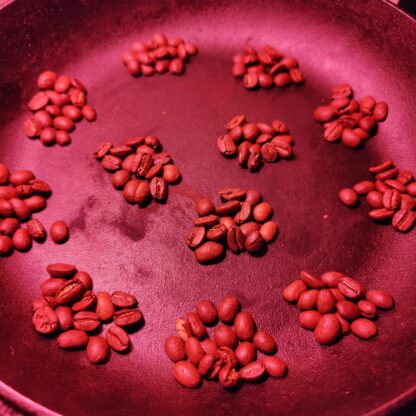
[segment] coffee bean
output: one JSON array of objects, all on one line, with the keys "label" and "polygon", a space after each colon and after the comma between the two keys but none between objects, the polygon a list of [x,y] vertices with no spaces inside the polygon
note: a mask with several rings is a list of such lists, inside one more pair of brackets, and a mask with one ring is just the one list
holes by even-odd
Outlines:
[{"label": "coffee bean", "polygon": [[220,362],[220,357],[215,353],[207,353],[201,360],[198,366],[198,371],[200,375],[209,379],[214,379],[218,374],[221,369]]},{"label": "coffee bean", "polygon": [[77,271],[76,266],[64,263],[55,263],[53,264],[49,264],[46,268],[47,271],[51,277],[62,277],[67,279],[73,277]]},{"label": "coffee bean", "polygon": [[262,236],[259,231],[253,231],[246,237],[245,242],[245,249],[251,254],[258,255],[263,253],[265,249],[266,245],[264,240]]},{"label": "coffee bean", "polygon": [[367,194],[366,199],[368,204],[373,208],[378,209],[383,207],[383,194],[377,191],[371,191]]},{"label": "coffee bean", "polygon": [[82,283],[78,280],[73,279],[69,281],[58,290],[55,296],[56,301],[60,305],[69,305],[80,299],[86,290]]},{"label": "coffee bean", "polygon": [[137,305],[137,301],[136,297],[132,295],[122,291],[116,291],[112,293],[111,298],[112,303],[118,308],[122,309],[135,307]]},{"label": "coffee bean", "polygon": [[223,245],[212,241],[208,241],[199,247],[195,251],[195,256],[198,262],[202,264],[206,264],[217,261],[223,254],[224,250]]},{"label": "coffee bean", "polygon": [[264,222],[268,220],[271,216],[273,213],[273,209],[270,204],[266,202],[262,202],[255,206],[253,210],[253,217],[255,221],[260,222]]},{"label": "coffee bean", "polygon": [[237,254],[245,250],[245,241],[246,239],[241,229],[235,226],[233,226],[228,229],[227,234],[227,243],[229,248],[233,253]]},{"label": "coffee bean", "polygon": [[95,109],[89,105],[85,105],[82,109],[82,114],[84,117],[88,122],[92,122],[96,120],[97,118],[97,114]]},{"label": "coffee bean", "polygon": [[377,317],[377,309],[374,303],[371,302],[366,300],[360,300],[357,304],[359,311],[363,317],[371,319],[373,319]]},{"label": "coffee bean", "polygon": [[390,160],[388,160],[376,166],[373,166],[368,169],[370,173],[375,174],[377,174],[385,171],[392,168],[393,166],[393,162]]},{"label": "coffee bean", "polygon": [[205,324],[208,325],[212,324],[217,320],[218,316],[217,310],[214,304],[209,300],[205,300],[200,302],[199,302],[196,307],[196,312],[201,321]]},{"label": "coffee bean", "polygon": [[393,217],[394,213],[394,210],[384,209],[386,208],[379,208],[381,209],[376,209],[370,210],[368,214],[370,218],[376,221],[384,221]]},{"label": "coffee bean", "polygon": [[258,75],[254,73],[248,73],[244,75],[243,80],[243,84],[245,88],[250,89],[254,89],[258,84]]},{"label": "coffee bean", "polygon": [[[405,170],[401,170],[400,169],[399,174],[397,177],[397,181],[404,185],[406,185],[413,181],[414,181],[414,176],[412,172]],[[405,188],[403,192],[407,191],[406,190],[406,188]]]},{"label": "coffee bean", "polygon": [[211,199],[205,197],[203,198],[198,199],[195,205],[195,209],[198,215],[202,217],[205,216],[212,214],[215,212],[215,208],[214,204]]},{"label": "coffee bean", "polygon": [[385,185],[389,186],[388,187],[398,191],[399,192],[406,192],[406,188],[400,181],[392,179],[388,179],[385,181]]},{"label": "coffee bean", "polygon": [[63,331],[67,331],[72,327],[73,321],[73,316],[72,312],[70,308],[66,306],[60,306],[55,309],[55,313],[59,324],[59,328]]},{"label": "coffee bean", "polygon": [[416,206],[416,200],[412,197],[411,196],[406,194],[402,194],[401,197],[401,202],[400,209],[410,210],[414,210]]},{"label": "coffee bean", "polygon": [[129,337],[127,333],[121,328],[117,326],[112,326],[108,329],[107,336],[107,341],[109,345],[114,351],[119,352],[123,352],[129,349],[130,343]]},{"label": "coffee bean", "polygon": [[11,198],[15,198],[18,196],[15,188],[11,186],[0,186],[0,198],[3,199],[10,200]]},{"label": "coffee bean", "polygon": [[240,210],[241,206],[240,202],[236,200],[231,200],[217,207],[216,208],[216,214],[222,216],[228,216],[234,214],[238,211]]},{"label": "coffee bean", "polygon": [[234,326],[234,330],[237,337],[240,341],[249,341],[253,338],[255,331],[255,323],[253,318],[251,314],[247,311],[239,312],[235,318]]},{"label": "coffee bean", "polygon": [[100,325],[100,319],[98,315],[94,312],[90,311],[80,311],[74,315],[73,321],[73,325],[75,329],[84,330],[82,331],[90,332],[96,330]]},{"label": "coffee bean", "polygon": [[320,320],[322,315],[317,311],[315,310],[306,310],[308,311],[304,311],[299,314],[299,318],[300,324],[302,328],[310,330],[314,330],[318,324],[319,320]]},{"label": "coffee bean", "polygon": [[259,379],[263,376],[266,371],[266,368],[264,364],[260,361],[255,361],[243,367],[240,371],[240,375],[242,380],[249,381],[255,381]]},{"label": "coffee bean", "polygon": [[375,183],[375,188],[379,193],[384,194],[385,191],[389,189],[381,180],[376,180]]},{"label": "coffee bean", "polygon": [[218,194],[223,201],[242,200],[246,197],[246,192],[244,189],[238,188],[224,188],[219,191]]},{"label": "coffee bean", "polygon": [[319,106],[314,110],[313,115],[314,119],[319,122],[321,123],[325,123],[331,120],[335,115],[335,110],[330,106]]},{"label": "coffee bean", "polygon": [[246,119],[245,115],[238,115],[234,117],[226,124],[226,128],[229,130],[233,130],[232,129],[238,126],[242,126],[245,123]]},{"label": "coffee bean", "polygon": [[115,189],[122,190],[130,179],[130,173],[125,170],[119,170],[112,175],[111,182]]},{"label": "coffee bean", "polygon": [[236,386],[240,378],[240,376],[238,372],[230,365],[224,365],[226,366],[222,367],[219,373],[218,378],[220,384],[225,388],[232,388]]},{"label": "coffee bean", "polygon": [[232,323],[234,320],[240,308],[240,304],[236,296],[228,295],[223,298],[219,304],[218,309],[218,315],[220,320],[226,323]]},{"label": "coffee bean", "polygon": [[194,249],[198,247],[205,241],[206,237],[206,231],[204,227],[194,227],[189,231],[185,237],[186,242],[188,246],[192,249]]},{"label": "coffee bean", "polygon": [[163,178],[154,177],[151,181],[150,184],[150,192],[153,198],[157,201],[163,201],[167,198],[168,190],[168,186],[166,182]]},{"label": "coffee bean", "polygon": [[348,298],[353,299],[357,299],[361,297],[364,293],[362,285],[355,280],[349,277],[343,276],[345,277],[342,277],[338,284],[338,288],[341,292],[344,295]]},{"label": "coffee bean", "polygon": [[383,171],[384,172],[379,173],[376,175],[376,179],[383,181],[387,180],[388,179],[392,179],[396,178],[399,173],[398,169],[394,168],[391,168],[391,169]]},{"label": "coffee bean", "polygon": [[136,324],[142,320],[143,316],[139,308],[135,308],[133,309],[122,309],[114,313],[113,316],[114,323],[118,326],[124,327]]},{"label": "coffee bean", "polygon": [[177,319],[175,324],[175,328],[180,338],[185,342],[189,337],[193,335],[192,332],[189,322],[185,319],[180,318],[182,319]]},{"label": "coffee bean", "polygon": [[0,163],[0,184],[3,185],[7,184],[9,181],[10,173],[8,168],[7,165]]},{"label": "coffee bean", "polygon": [[[298,300],[298,307],[302,310],[308,310],[315,309],[317,304],[318,294],[319,296],[320,291],[313,289],[312,290],[308,290],[300,295],[300,296]],[[322,305],[322,301],[321,299],[321,303]]]},{"label": "coffee bean", "polygon": [[[185,345],[181,338],[177,336],[170,336],[165,339],[164,348],[166,353],[168,357],[171,361],[176,362],[181,361],[186,359]],[[114,327],[117,328],[119,327]]]},{"label": "coffee bean", "polygon": [[302,293],[306,292],[307,288],[306,284],[301,280],[295,280],[286,287],[283,292],[283,296],[285,300],[292,303],[293,302],[297,302],[299,298]]},{"label": "coffee bean", "polygon": [[103,363],[107,361],[109,356],[110,351],[109,349],[109,345],[107,341],[104,337],[100,336],[95,336],[90,338],[87,347],[86,354],[88,359],[91,363],[96,364]]},{"label": "coffee bean", "polygon": [[350,323],[345,319],[337,312],[336,311],[335,315],[338,319],[341,325],[341,333],[342,335],[346,335],[350,333],[351,329]]},{"label": "coffee bean", "polygon": [[305,271],[301,271],[300,274],[300,278],[309,288],[316,289],[322,289],[324,286],[324,282],[317,277],[312,275],[309,273]]},{"label": "coffee bean", "polygon": [[52,240],[56,243],[64,243],[69,237],[69,230],[65,222],[61,220],[57,221],[55,221],[52,225],[50,229],[50,233]]},{"label": "coffee bean", "polygon": [[276,351],[277,347],[276,343],[274,339],[270,334],[265,331],[257,331],[254,336],[253,338],[253,342],[257,349],[266,354],[272,354]]},{"label": "coffee bean", "polygon": [[5,218],[7,219],[3,219],[0,223],[0,234],[7,235],[5,236],[11,237],[19,227],[20,225],[19,221],[15,218]]},{"label": "coffee bean", "polygon": [[226,225],[218,224],[209,229],[206,234],[208,240],[213,241],[220,242],[223,240],[227,233],[227,228],[224,226]]},{"label": "coffee bean", "polygon": [[279,358],[274,356],[269,356],[263,358],[262,362],[265,367],[267,372],[271,377],[280,378],[285,377],[288,371],[287,366],[285,362]]},{"label": "coffee bean", "polygon": [[33,315],[32,320],[36,331],[43,334],[51,334],[57,331],[59,326],[58,320],[56,315],[53,309],[49,305],[45,305],[36,309]]},{"label": "coffee bean", "polygon": [[398,231],[403,232],[405,232],[409,230],[414,226],[416,219],[415,213],[413,211],[405,209],[400,209],[399,211],[395,213],[392,219],[393,228]]},{"label": "coffee bean", "polygon": [[108,154],[103,156],[101,163],[104,169],[105,169],[110,172],[114,172],[120,169],[121,168],[122,160],[116,156],[110,155],[109,156]]},{"label": "coffee bean", "polygon": [[338,288],[330,288],[330,290],[337,302],[342,300],[346,300],[346,298],[341,292]]},{"label": "coffee bean", "polygon": [[37,81],[37,85],[39,89],[49,89],[53,88],[57,78],[57,76],[55,72],[48,70],[43,72],[38,76]]},{"label": "coffee bean", "polygon": [[338,318],[333,314],[324,314],[320,319],[315,329],[315,337],[318,343],[322,345],[328,345],[334,343],[341,334],[341,324]]},{"label": "coffee bean", "polygon": [[388,107],[387,103],[380,101],[375,106],[373,113],[373,117],[378,121],[383,121],[387,118],[388,112]]},{"label": "coffee bean", "polygon": [[347,300],[342,300],[338,302],[337,301],[336,307],[338,314],[342,316],[344,318],[349,320],[353,320],[357,318],[360,314],[360,313],[359,309],[356,304]]},{"label": "coffee bean", "polygon": [[190,337],[186,340],[185,345],[185,351],[188,358],[192,364],[197,365],[198,365],[201,360],[205,354],[200,343],[197,338],[193,337]]},{"label": "coffee bean", "polygon": [[26,229],[19,228],[13,235],[12,240],[12,241],[14,248],[19,251],[23,252],[28,251],[31,247],[32,243],[32,239],[30,235]]},{"label": "coffee bean", "polygon": [[100,144],[98,148],[95,152],[94,154],[97,159],[100,159],[107,155],[110,150],[112,147],[113,146],[111,142],[105,142],[101,144]]},{"label": "coffee bean", "polygon": [[261,154],[260,152],[256,152],[249,155],[247,162],[247,166],[249,170],[249,171],[254,172],[258,171],[261,165],[261,161],[262,159]]},{"label": "coffee bean", "polygon": [[253,221],[249,222],[247,222],[243,224],[240,225],[240,229],[246,238],[252,231],[260,231],[260,225]]},{"label": "coffee bean", "polygon": [[0,215],[4,217],[10,216],[13,215],[14,211],[12,205],[5,199],[0,199]]},{"label": "coffee bean", "polygon": [[10,253],[13,247],[13,245],[12,241],[9,236],[4,235],[0,235],[0,255],[6,255]]},{"label": "coffee bean", "polygon": [[62,278],[49,278],[41,284],[41,290],[42,296],[55,296],[58,291],[62,286],[66,284],[66,279]]},{"label": "coffee bean", "polygon": [[367,319],[363,318],[360,318],[351,323],[351,331],[357,336],[363,339],[367,340],[372,338],[377,335],[377,327],[375,323]]},{"label": "coffee bean", "polygon": [[172,373],[177,381],[184,386],[190,388],[195,388],[199,386],[201,382],[201,376],[198,371],[196,367],[191,363],[186,361],[179,361],[173,365]]},{"label": "coffee bean", "polygon": [[56,131],[54,128],[50,127],[45,127],[47,128],[44,128],[40,135],[40,141],[46,146],[50,146],[54,144],[56,140]]},{"label": "coffee bean", "polygon": [[371,290],[367,291],[366,296],[366,300],[367,300],[373,303],[377,308],[384,309],[390,309],[394,307],[394,300],[391,294],[385,291],[376,289]]},{"label": "coffee bean", "polygon": [[208,338],[202,341],[201,340],[201,345],[203,348],[205,353],[208,354],[212,354],[217,355],[217,347],[214,341]]},{"label": "coffee bean", "polygon": [[400,192],[394,189],[388,189],[383,195],[383,207],[389,210],[393,210],[397,209],[400,205],[401,201],[401,196]]},{"label": "coffee bean", "polygon": [[237,344],[237,338],[234,332],[230,327],[226,326],[219,326],[215,328],[214,333],[214,340],[217,346],[221,347],[225,346],[229,348],[234,349]]},{"label": "coffee bean", "polygon": [[238,148],[238,164],[242,166],[246,165],[250,156],[250,150],[249,152],[250,146],[251,146],[249,142],[244,142],[240,144]]},{"label": "coffee bean", "polygon": [[186,316],[187,321],[189,324],[192,332],[195,336],[197,338],[200,340],[206,337],[207,335],[206,329],[202,322],[196,313],[192,312],[188,312]]},{"label": "coffee bean", "polygon": [[317,308],[320,313],[323,314],[329,313],[334,311],[335,307],[336,301],[332,293],[329,289],[321,289],[319,292],[317,299]]},{"label": "coffee bean", "polygon": [[88,335],[82,330],[73,329],[62,333],[58,336],[57,340],[59,348],[68,349],[74,349],[83,348],[87,346],[89,339]]},{"label": "coffee bean", "polygon": [[229,217],[221,217],[219,221],[221,225],[222,224],[226,226],[227,232],[231,227],[235,227],[237,226],[233,218]]},{"label": "coffee bean", "polygon": [[79,301],[75,302],[72,306],[72,311],[77,312],[89,310],[94,309],[96,304],[97,300],[95,293],[90,290],[87,290],[83,295]]},{"label": "coffee bean", "polygon": [[219,217],[216,215],[208,215],[206,216],[205,216],[197,218],[194,219],[194,225],[198,227],[201,227],[210,228],[219,223]]},{"label": "coffee bean", "polygon": [[47,203],[45,198],[42,197],[38,195],[34,195],[24,200],[24,204],[28,207],[31,212],[39,212],[46,208]]},{"label": "coffee bean", "polygon": [[374,183],[366,180],[364,181],[359,182],[353,186],[353,190],[358,194],[361,195],[365,195],[374,190]]},{"label": "coffee bean", "polygon": [[29,218],[31,214],[30,210],[25,203],[25,202],[17,198],[10,198],[8,202],[11,205],[16,216],[19,220],[23,221]]}]

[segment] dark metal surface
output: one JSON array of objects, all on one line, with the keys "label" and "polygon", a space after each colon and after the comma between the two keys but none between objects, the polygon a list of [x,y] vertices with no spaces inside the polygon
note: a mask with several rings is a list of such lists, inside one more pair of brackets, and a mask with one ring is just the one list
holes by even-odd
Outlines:
[{"label": "dark metal surface", "polygon": [[[54,219],[65,219],[71,227],[71,240],[61,247],[48,241],[26,253],[0,260],[0,378],[4,383],[43,406],[67,415],[188,414],[235,414],[324,415],[389,414],[406,404],[414,394],[415,331],[414,300],[416,296],[414,281],[416,232],[401,236],[390,227],[373,224],[367,217],[365,203],[355,210],[346,209],[337,199],[338,190],[366,177],[368,166],[390,156],[400,168],[416,170],[416,150],[414,144],[414,110],[416,58],[416,22],[379,0],[319,1],[175,2],[113,2],[109,0],[60,2],[46,1],[21,1],[2,10],[0,33],[0,158],[13,169],[29,168],[52,185],[54,192],[45,211],[37,216],[49,226]],[[289,363],[289,377],[256,385],[247,384],[235,394],[225,391],[216,383],[206,383],[195,392],[181,388],[170,375],[170,364],[163,352],[163,339],[174,332],[174,319],[192,309],[198,300],[208,297],[217,302],[228,291],[238,295],[262,328],[270,331],[278,339],[279,355]],[[41,337],[30,328],[30,300],[37,295],[48,262],[67,261],[92,274],[97,290],[127,290],[136,293],[147,322],[142,330],[132,336],[133,352],[125,357],[113,354],[107,366],[92,366],[81,352],[63,353],[54,342]],[[397,307],[379,318],[379,336],[372,342],[363,342],[350,335],[331,348],[320,347],[309,333],[298,326],[296,309],[282,301],[281,291],[303,268],[318,273],[336,268],[361,280],[368,286],[390,290],[397,301]],[[257,187],[272,204],[282,232],[263,258],[228,255],[221,264],[205,267],[198,265],[181,238],[192,222],[194,199],[203,194],[213,195],[223,186]],[[105,138],[120,142],[133,134],[157,134],[183,173],[183,183],[171,189],[168,204],[141,209],[127,205],[111,185],[109,175],[93,160],[92,153]],[[24,104],[35,91],[35,76],[46,67],[78,77],[89,87],[90,102],[98,109],[97,123],[78,123],[70,148],[47,148],[24,137],[21,126],[28,112]],[[311,118],[313,108],[327,98],[331,84],[350,81],[359,97],[368,93],[390,102],[390,116],[363,150],[355,151],[322,141],[321,128]],[[296,141],[296,160],[267,166],[254,176],[219,155],[214,142],[228,119],[237,113],[246,113],[249,120],[268,122],[279,116],[289,124]],[[298,58],[307,80],[302,88],[249,92],[230,76],[230,58],[247,43],[257,46],[267,42]],[[133,40],[145,38],[159,30],[197,42],[201,50],[182,77],[131,78],[119,60]]]}]

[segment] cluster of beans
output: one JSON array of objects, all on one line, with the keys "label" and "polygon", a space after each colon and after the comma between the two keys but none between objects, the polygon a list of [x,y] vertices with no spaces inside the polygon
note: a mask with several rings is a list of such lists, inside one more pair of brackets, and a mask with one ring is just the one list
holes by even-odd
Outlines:
[{"label": "cluster of beans", "polygon": [[105,142],[101,144],[95,153],[95,157],[101,161],[101,165],[109,172],[113,173],[111,181],[115,189],[121,190],[126,201],[131,204],[138,204],[141,206],[145,206],[153,199],[158,202],[162,202],[166,200],[168,195],[168,185],[177,184],[181,179],[181,174],[178,168],[174,165],[169,152],[162,152],[162,147],[159,139],[155,136],[150,136],[142,137],[138,136],[127,140],[124,145],[117,146],[113,146],[111,142]]},{"label": "cluster of beans", "polygon": [[41,73],[37,80],[37,86],[41,91],[35,94],[31,99],[27,105],[34,115],[24,121],[24,131],[27,136],[32,139],[39,138],[44,145],[50,146],[56,143],[62,146],[67,145],[71,143],[71,138],[69,134],[75,127],[74,122],[80,121],[82,117],[91,122],[96,120],[96,112],[94,108],[87,104],[87,88],[78,80],[65,75],[58,76],[55,72],[48,70]]},{"label": "cluster of beans", "polygon": [[378,165],[369,168],[369,172],[375,175],[375,181],[364,180],[354,185],[353,188],[344,188],[339,193],[340,200],[346,205],[353,208],[359,204],[359,196],[366,196],[366,200],[368,204],[372,209],[368,212],[369,217],[375,221],[382,222],[391,221],[393,228],[398,231],[402,232],[406,232],[412,229],[416,221],[416,217],[414,211],[416,208],[416,183],[412,172],[407,170],[398,170],[394,165],[392,161],[388,160]]},{"label": "cluster of beans", "polygon": [[221,154],[226,157],[231,158],[237,156],[239,166],[248,168],[252,172],[258,171],[261,167],[264,161],[268,163],[276,162],[281,159],[289,159],[292,155],[292,151],[293,139],[286,124],[280,120],[274,120],[270,125],[266,123],[248,123],[244,115],[237,115],[228,122],[226,126],[228,133],[217,138],[217,146]]},{"label": "cluster of beans", "polygon": [[365,287],[357,281],[338,272],[332,271],[323,273],[320,278],[312,275],[302,270],[299,279],[294,281],[284,289],[283,296],[286,301],[297,304],[300,310],[299,319],[301,327],[308,330],[314,330],[315,337],[318,343],[322,345],[332,344],[351,332],[358,337],[365,340],[371,339],[377,335],[377,327],[374,321],[378,316],[378,309],[385,310],[393,308],[395,299],[387,292],[376,289],[367,291]]},{"label": "cluster of beans", "polygon": [[156,74],[164,74],[168,72],[174,75],[181,75],[185,70],[185,64],[189,61],[190,57],[196,55],[198,52],[197,46],[192,43],[186,43],[178,36],[168,39],[163,33],[156,33],[149,42],[136,42],[132,45],[132,49],[124,54],[122,59],[129,73],[134,76],[152,76]]},{"label": "cluster of beans", "polygon": [[194,219],[194,227],[186,235],[185,239],[188,247],[194,250],[197,261],[203,264],[211,263],[222,259],[225,253],[225,247],[229,248],[233,253],[238,254],[244,251],[256,256],[264,254],[267,248],[267,244],[274,241],[278,232],[278,225],[269,219],[273,216],[273,209],[269,203],[262,201],[262,197],[259,191],[252,189],[247,191],[239,188],[227,188],[219,191],[218,193],[223,203],[216,207],[211,199],[204,197],[196,201],[195,208],[198,217]]},{"label": "cluster of beans", "polygon": [[[29,170],[19,170],[11,173],[5,164],[0,164],[0,256],[8,255],[12,252],[13,248],[23,252],[29,250],[32,245],[32,240],[39,242],[44,241],[47,235],[45,228],[39,220],[32,217],[32,213],[36,213],[41,211],[46,208],[47,202],[46,200],[50,195],[52,191],[49,185],[45,182],[36,178],[33,172]],[[58,220],[51,225],[50,234],[54,242],[58,243],[62,243],[66,241],[69,235],[69,231],[64,221]],[[25,227],[21,227],[21,223],[26,223]]]},{"label": "cluster of beans", "polygon": [[273,86],[281,87],[285,87],[291,84],[301,84],[305,81],[303,75],[299,69],[298,61],[294,58],[284,56],[278,51],[270,45],[265,45],[260,48],[259,52],[250,47],[245,48],[243,53],[234,55],[233,60],[232,75],[237,78],[242,78],[243,86],[248,89],[263,88],[269,88]]},{"label": "cluster of beans", "polygon": [[386,102],[382,101],[376,102],[373,96],[365,96],[359,101],[353,98],[353,91],[350,85],[345,84],[334,86],[331,91],[332,95],[332,101],[327,105],[320,106],[315,109],[313,115],[315,120],[324,125],[324,139],[329,142],[335,142],[340,139],[345,146],[352,148],[356,148],[369,138],[374,135],[378,127],[378,123],[383,121],[387,118],[388,112],[388,106]]},{"label": "cluster of beans", "polygon": [[[223,298],[217,309],[210,300],[204,300],[198,303],[194,312],[187,313],[186,317],[176,320],[177,336],[169,336],[165,341],[164,348],[169,359],[174,362],[172,372],[177,381],[182,385],[189,388],[194,388],[200,386],[203,378],[210,380],[217,380],[225,388],[234,388],[242,381],[259,381],[268,375],[272,377],[284,377],[287,372],[287,366],[285,362],[274,355],[278,348],[275,340],[267,331],[257,330],[255,322],[250,312],[240,309],[240,304],[237,297],[230,295]],[[208,334],[206,326],[213,327],[218,323],[218,318],[223,324],[212,329],[212,339]],[[260,360],[257,356],[258,352],[265,354]]]},{"label": "cluster of beans", "polygon": [[[109,358],[110,346],[115,352],[126,353],[130,347],[129,332],[137,330],[143,319],[142,312],[137,307],[137,299],[133,295],[120,291],[115,291],[111,295],[107,292],[94,292],[92,277],[86,272],[80,271],[73,265],[61,263],[47,265],[47,271],[50,276],[41,286],[42,297],[34,300],[32,304],[32,320],[35,330],[42,335],[57,335],[57,342],[59,347],[68,350],[86,348],[86,355],[89,361],[95,364],[106,362]],[[99,335],[102,330],[101,324],[114,322],[107,330],[106,337]]]}]

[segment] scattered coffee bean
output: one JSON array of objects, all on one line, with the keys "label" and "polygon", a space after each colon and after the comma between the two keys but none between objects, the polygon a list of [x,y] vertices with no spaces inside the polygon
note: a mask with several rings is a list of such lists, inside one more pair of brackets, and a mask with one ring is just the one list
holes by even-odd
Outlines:
[{"label": "scattered coffee bean", "polygon": [[198,371],[196,367],[191,363],[186,361],[178,361],[173,366],[172,372],[176,380],[182,385],[188,388],[194,388],[198,387],[201,383],[201,376]]},{"label": "scattered coffee bean", "polygon": [[52,225],[50,230],[50,234],[52,239],[55,243],[64,243],[69,237],[69,230],[65,222],[61,220],[57,221],[55,221]]},{"label": "scattered coffee bean", "polygon": [[86,355],[88,359],[91,363],[96,364],[103,363],[107,361],[109,356],[110,351],[109,349],[109,345],[107,341],[104,337],[100,336],[92,336],[89,340],[86,351]]},{"label": "scattered coffee bean", "polygon": [[121,328],[117,326],[112,326],[108,329],[107,336],[107,341],[109,345],[114,351],[121,352],[125,352],[130,347],[130,342],[128,334]]}]

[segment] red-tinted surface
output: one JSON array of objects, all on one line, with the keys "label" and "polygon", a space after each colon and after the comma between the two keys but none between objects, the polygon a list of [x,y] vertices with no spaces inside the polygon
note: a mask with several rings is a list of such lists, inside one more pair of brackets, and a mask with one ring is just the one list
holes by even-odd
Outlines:
[{"label": "red-tinted surface", "polygon": [[[414,144],[414,111],[416,55],[416,23],[380,1],[241,1],[185,5],[181,2],[87,1],[56,2],[46,1],[21,1],[1,11],[0,48],[0,79],[1,159],[13,169],[30,168],[55,189],[46,210],[37,216],[48,226],[56,219],[65,219],[71,228],[71,240],[61,247],[48,240],[27,253],[0,260],[0,379],[31,399],[60,413],[75,415],[180,414],[207,414],[354,415],[371,411],[400,396],[406,402],[415,383],[415,256],[416,230],[404,236],[390,227],[373,224],[366,216],[367,208],[364,203],[356,211],[345,208],[336,197],[339,189],[367,177],[367,166],[390,156],[399,167],[416,170],[416,152]],[[180,387],[170,375],[170,364],[163,351],[163,339],[174,332],[174,320],[193,308],[198,299],[209,297],[216,302],[227,292],[235,293],[255,317],[260,328],[270,331],[278,340],[279,354],[289,365],[289,377],[256,385],[245,384],[237,393],[226,392],[216,383],[206,383],[194,392]],[[58,261],[70,262],[93,274],[96,290],[126,290],[136,293],[147,322],[142,330],[132,336],[133,352],[125,357],[113,354],[107,366],[92,366],[81,352],[67,353],[32,331],[30,319],[30,300],[38,294],[40,282],[46,278],[45,265]],[[281,291],[303,268],[315,273],[336,269],[362,280],[370,288],[378,287],[391,291],[398,306],[379,318],[379,336],[369,343],[349,335],[334,347],[321,347],[298,325],[296,309],[283,301]],[[221,264],[205,267],[197,264],[182,238],[194,215],[193,202],[199,195],[214,195],[223,186],[257,187],[274,207],[282,233],[263,258],[229,254]],[[183,173],[183,183],[170,189],[168,204],[141,209],[127,205],[110,184],[110,177],[91,156],[99,142],[109,139],[117,143],[134,134],[157,134]],[[70,148],[47,148],[24,137],[21,126],[28,113],[24,104],[35,91],[36,74],[48,67],[78,77],[88,86],[90,103],[98,109],[98,122],[77,124]],[[359,97],[367,93],[390,102],[390,118],[380,126],[380,132],[360,152],[323,142],[321,128],[310,118],[314,106],[327,99],[330,85],[349,80]],[[277,116],[288,123],[296,141],[296,160],[266,166],[259,174],[251,174],[221,156],[214,145],[226,121],[237,113],[246,113],[249,120],[268,122]],[[247,43],[257,46],[267,42],[298,58],[307,80],[305,86],[248,93],[230,74],[230,58]],[[135,39],[146,38],[158,29],[197,42],[201,51],[181,77],[159,76],[149,79],[132,79],[119,59]],[[389,404],[382,413],[392,411]]]}]

